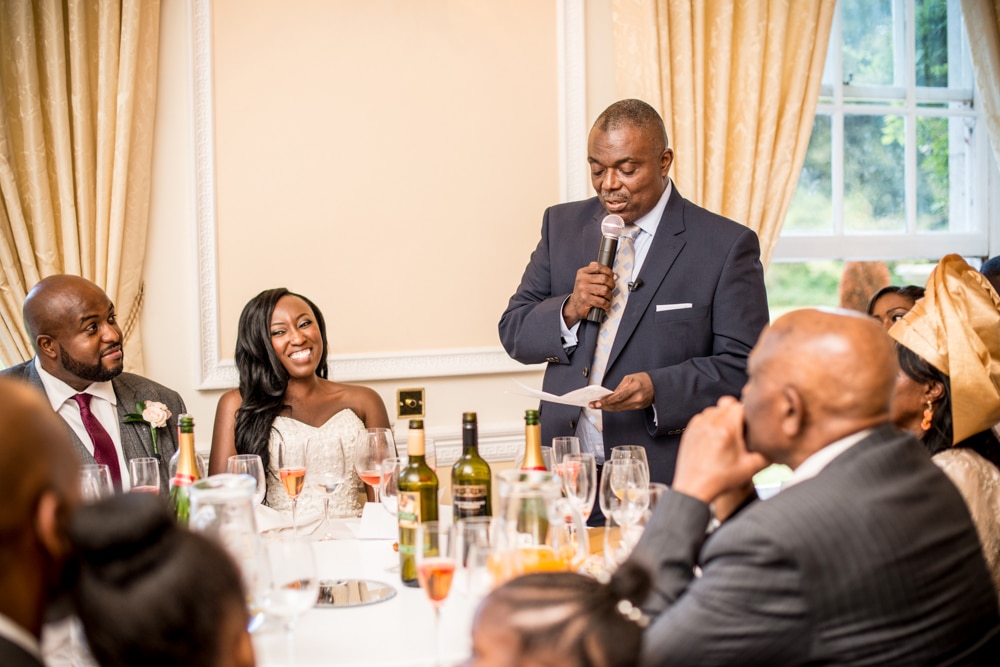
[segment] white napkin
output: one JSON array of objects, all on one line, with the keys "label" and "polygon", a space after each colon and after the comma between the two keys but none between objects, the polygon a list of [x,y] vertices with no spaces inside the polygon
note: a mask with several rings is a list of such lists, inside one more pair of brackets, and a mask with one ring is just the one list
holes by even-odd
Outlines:
[{"label": "white napkin", "polygon": [[361,539],[389,539],[394,540],[398,539],[398,529],[397,518],[391,514],[380,503],[368,502],[364,505],[360,524],[350,527],[356,538]]},{"label": "white napkin", "polygon": [[[255,508],[255,516],[258,532],[262,533],[274,531],[279,532],[293,529],[292,516],[290,512],[280,512],[272,508],[258,504]],[[300,514],[298,518],[298,527],[301,534],[308,534],[315,530],[323,520],[321,515],[304,516]]]}]

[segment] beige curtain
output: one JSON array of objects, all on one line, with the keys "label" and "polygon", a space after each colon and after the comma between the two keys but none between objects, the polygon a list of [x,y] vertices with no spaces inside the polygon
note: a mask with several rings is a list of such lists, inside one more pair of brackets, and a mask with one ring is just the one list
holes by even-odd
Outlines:
[{"label": "beige curtain", "polygon": [[1000,0],[962,0],[962,14],[969,40],[975,76],[980,95],[980,102],[984,112],[988,132],[996,163],[1000,166]]},{"label": "beige curtain", "polygon": [[118,319],[126,335],[127,368],[142,370],[142,350],[138,327],[148,212],[158,49],[159,0],[1,0],[0,5],[0,274],[0,360],[4,366],[30,358],[33,352],[22,323],[21,308],[27,290],[43,277],[56,273],[80,274],[103,287],[117,306]]},{"label": "beige curtain", "polygon": [[832,22],[835,0],[613,0],[617,83],[620,96],[642,98],[662,110],[675,156],[672,176],[682,194],[700,205],[746,224],[760,235],[764,265],[770,258],[797,183],[811,133]]}]

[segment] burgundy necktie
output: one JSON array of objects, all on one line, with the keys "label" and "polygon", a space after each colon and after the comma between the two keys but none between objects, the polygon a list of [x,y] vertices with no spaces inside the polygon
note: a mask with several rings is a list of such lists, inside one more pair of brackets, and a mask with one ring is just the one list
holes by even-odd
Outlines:
[{"label": "burgundy necktie", "polygon": [[94,445],[94,457],[98,464],[108,465],[112,479],[116,489],[121,489],[121,475],[118,457],[112,438],[90,409],[91,394],[75,394],[73,398],[79,405],[83,424]]}]

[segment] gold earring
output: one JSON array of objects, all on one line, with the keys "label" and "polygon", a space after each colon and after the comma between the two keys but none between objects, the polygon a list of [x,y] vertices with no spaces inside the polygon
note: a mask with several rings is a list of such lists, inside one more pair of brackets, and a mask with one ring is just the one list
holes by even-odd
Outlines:
[{"label": "gold earring", "polygon": [[931,427],[932,420],[934,415],[933,405],[931,401],[927,401],[926,406],[923,412],[923,418],[921,424],[922,431],[928,431]]}]

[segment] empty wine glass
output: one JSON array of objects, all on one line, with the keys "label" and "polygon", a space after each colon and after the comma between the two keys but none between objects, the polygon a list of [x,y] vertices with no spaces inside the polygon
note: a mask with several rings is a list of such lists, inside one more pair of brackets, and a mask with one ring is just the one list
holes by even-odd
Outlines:
[{"label": "empty wine glass", "polygon": [[300,615],[312,608],[317,603],[319,588],[316,561],[311,543],[286,536],[277,536],[267,541],[268,559],[270,567],[272,586],[266,607],[266,613],[282,620],[286,636],[291,664],[295,663],[293,637],[295,624]]},{"label": "empty wine glass", "polygon": [[380,501],[383,507],[393,516],[398,516],[399,490],[399,479],[401,471],[406,467],[406,461],[400,457],[389,457],[382,461],[379,467],[380,473]]},{"label": "empty wine glass", "polygon": [[383,460],[397,455],[392,432],[389,428],[369,428],[360,432],[356,449],[355,465],[360,478],[373,490],[374,502],[380,502],[379,487],[380,477],[379,466]]},{"label": "empty wine glass", "polygon": [[330,500],[341,484],[347,479],[348,471],[341,439],[334,435],[316,435],[308,440],[308,449],[312,454],[307,475],[307,482],[322,495],[324,508],[324,519],[325,531],[321,539],[331,539],[332,535],[329,512]]},{"label": "empty wine glass", "polygon": [[114,489],[111,478],[109,466],[105,464],[85,464],[80,467],[81,483],[81,497],[86,502],[94,502],[113,495]]},{"label": "empty wine glass", "polygon": [[591,453],[571,453],[566,455],[557,470],[562,478],[566,495],[580,513],[585,522],[589,517],[593,508],[597,492],[597,473],[595,455]]},{"label": "empty wine glass", "polygon": [[493,544],[492,533],[493,521],[491,517],[479,516],[459,519],[455,526],[455,555],[457,562],[457,567],[464,585],[464,593],[468,596],[476,598],[484,597],[489,591],[492,583],[489,568],[490,558],[493,554]]},{"label": "empty wine glass", "polygon": [[293,533],[297,534],[297,522],[296,511],[298,498],[303,489],[306,473],[307,441],[292,439],[287,441],[282,437],[278,442],[278,459],[279,475],[282,485],[292,502]]},{"label": "empty wine glass", "polygon": [[153,457],[140,457],[129,460],[129,465],[131,492],[137,492],[159,494],[160,488],[160,475],[159,460]]},{"label": "empty wine glass", "polygon": [[611,459],[635,459],[641,461],[648,471],[648,459],[645,447],[638,445],[620,445],[612,448],[611,453]]},{"label": "empty wine glass", "polygon": [[227,461],[227,472],[234,474],[244,474],[248,475],[256,480],[256,485],[253,497],[253,504],[256,506],[262,502],[266,494],[266,479],[262,461],[259,455],[253,454],[242,454],[230,456]]},{"label": "empty wine glass", "polygon": [[416,535],[415,558],[420,586],[424,589],[434,608],[435,664],[440,664],[440,607],[449,594],[456,567],[454,529],[450,522],[431,521],[417,524]]},{"label": "empty wine glass", "polygon": [[577,454],[581,451],[579,438],[574,436],[561,436],[553,438],[552,443],[552,462],[556,467],[563,462],[564,457],[568,454]]},{"label": "empty wine glass", "polygon": [[638,542],[644,531],[647,517],[643,516],[633,523],[627,524],[619,524],[616,520],[614,514],[607,514],[606,519],[603,550],[605,563],[608,571],[612,572],[627,559]]},{"label": "empty wine glass", "polygon": [[613,516],[617,525],[632,525],[637,523],[647,509],[649,501],[649,485],[648,468],[638,459],[611,459],[603,466],[600,490],[600,506],[605,516]]}]

